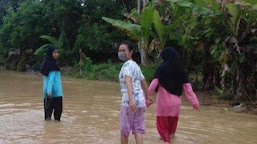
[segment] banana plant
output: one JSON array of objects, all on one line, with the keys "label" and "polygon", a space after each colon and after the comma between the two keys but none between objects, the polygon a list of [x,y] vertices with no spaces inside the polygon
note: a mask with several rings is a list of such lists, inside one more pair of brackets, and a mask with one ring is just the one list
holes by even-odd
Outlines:
[{"label": "banana plant", "polygon": [[141,15],[140,18],[139,23],[133,23],[125,21],[117,20],[105,17],[102,17],[102,19],[116,27],[123,31],[134,40],[139,42],[141,47],[139,47],[139,49],[141,57],[141,63],[146,66],[150,65],[149,64],[148,57],[149,54],[148,53],[150,38],[151,38],[152,29],[151,29],[153,21],[153,15],[154,9],[153,5],[149,4],[144,10]]},{"label": "banana plant", "polygon": [[153,21],[155,30],[158,36],[159,42],[160,40],[159,51],[164,48],[164,47],[166,43],[166,42],[172,33],[171,32],[173,29],[174,24],[173,23],[166,25],[163,24],[159,13],[157,10],[154,10],[153,15]]},{"label": "banana plant", "polygon": [[44,56],[46,55],[46,51],[48,46],[51,45],[53,45],[57,47],[60,53],[64,52],[63,51],[64,39],[65,33],[63,30],[62,32],[58,39],[57,38],[46,35],[44,35],[40,36],[40,38],[48,41],[50,43],[46,44],[43,45],[34,52],[35,55]]},{"label": "banana plant", "polygon": [[235,37],[239,36],[238,35],[238,32],[241,19],[241,11],[240,6],[234,3],[230,3],[226,5],[226,9],[227,8],[229,13],[228,13],[230,16],[228,20],[228,23],[232,32]]},{"label": "banana plant", "polygon": [[[248,51],[254,50],[254,43],[251,39],[257,34],[256,25],[257,17],[256,12],[257,0],[242,0],[237,2],[219,3],[210,5],[206,3],[212,0],[203,0],[205,1],[196,0],[201,7],[209,8],[221,14],[224,17],[223,21],[228,25],[223,25],[227,31],[227,33],[222,40],[224,43],[223,52],[220,56],[225,58],[225,60],[221,61],[222,67],[222,74],[221,79],[222,93],[228,91],[228,87],[225,86],[229,83],[236,83],[237,86],[233,87],[234,91],[236,88],[235,95],[236,100],[238,98],[247,99],[249,100],[253,98],[256,93],[254,93],[254,88],[252,79],[254,79],[252,75],[245,74],[244,69],[248,69],[250,71],[256,71],[252,65],[256,65],[256,63],[251,64],[251,58],[253,54]],[[229,81],[224,81],[230,76],[235,77]],[[216,4],[220,5],[220,8],[214,8],[213,5],[218,5]],[[214,56],[216,53],[213,48],[211,52]],[[230,63],[226,62],[230,59]],[[248,82],[247,79],[251,79]]]}]

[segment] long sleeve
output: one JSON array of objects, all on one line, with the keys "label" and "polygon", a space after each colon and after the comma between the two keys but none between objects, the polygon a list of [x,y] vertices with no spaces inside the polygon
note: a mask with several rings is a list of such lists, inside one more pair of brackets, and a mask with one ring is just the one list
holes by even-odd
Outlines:
[{"label": "long sleeve", "polygon": [[159,84],[159,80],[160,79],[157,78],[153,79],[148,89],[148,92],[150,96],[155,90]]},{"label": "long sleeve", "polygon": [[54,79],[56,73],[57,72],[53,71],[49,73],[48,78],[49,76],[47,87],[47,93],[51,93],[52,95],[52,91]]},{"label": "long sleeve", "polygon": [[194,92],[190,83],[185,83],[183,86],[185,94],[188,100],[190,101],[194,108],[199,108],[199,103],[198,98],[197,98],[195,93]]}]

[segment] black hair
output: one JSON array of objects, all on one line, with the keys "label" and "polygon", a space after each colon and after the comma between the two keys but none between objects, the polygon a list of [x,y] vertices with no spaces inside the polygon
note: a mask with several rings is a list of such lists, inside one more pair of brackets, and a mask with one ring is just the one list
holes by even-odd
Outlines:
[{"label": "black hair", "polygon": [[133,49],[133,45],[132,47],[133,43],[131,41],[127,40],[123,41],[120,43],[120,45],[124,45],[122,44],[127,45],[127,47],[129,50],[130,51],[134,50]]}]

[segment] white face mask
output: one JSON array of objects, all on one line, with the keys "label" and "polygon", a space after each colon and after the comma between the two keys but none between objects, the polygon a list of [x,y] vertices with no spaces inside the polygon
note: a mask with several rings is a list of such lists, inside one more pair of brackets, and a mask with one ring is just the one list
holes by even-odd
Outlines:
[{"label": "white face mask", "polygon": [[127,53],[125,52],[119,52],[118,55],[119,59],[124,62],[128,61]]}]

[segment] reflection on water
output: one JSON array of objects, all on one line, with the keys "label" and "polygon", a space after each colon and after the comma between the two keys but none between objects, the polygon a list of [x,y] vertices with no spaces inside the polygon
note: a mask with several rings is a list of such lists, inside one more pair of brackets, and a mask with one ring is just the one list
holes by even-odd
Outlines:
[{"label": "reflection on water", "polygon": [[[119,102],[120,98],[119,87],[118,83],[100,82],[90,81],[75,79],[63,79],[64,91],[64,110],[61,122],[44,122],[43,106],[43,102],[41,93],[42,89],[42,77],[34,76],[27,74],[8,72],[0,72],[0,144],[11,144],[15,143],[36,144],[52,143],[56,144],[63,143],[100,144],[119,144]],[[201,112],[193,111],[189,105],[183,105],[176,136],[172,138],[175,144],[257,144],[257,116],[242,114],[227,112],[229,113],[221,113],[218,109],[214,109],[209,107],[202,107]],[[147,110],[146,117],[146,121],[147,133],[144,137],[145,144],[158,144],[162,143],[155,128],[154,106]],[[131,144],[135,143],[131,135],[130,140]]]}]

